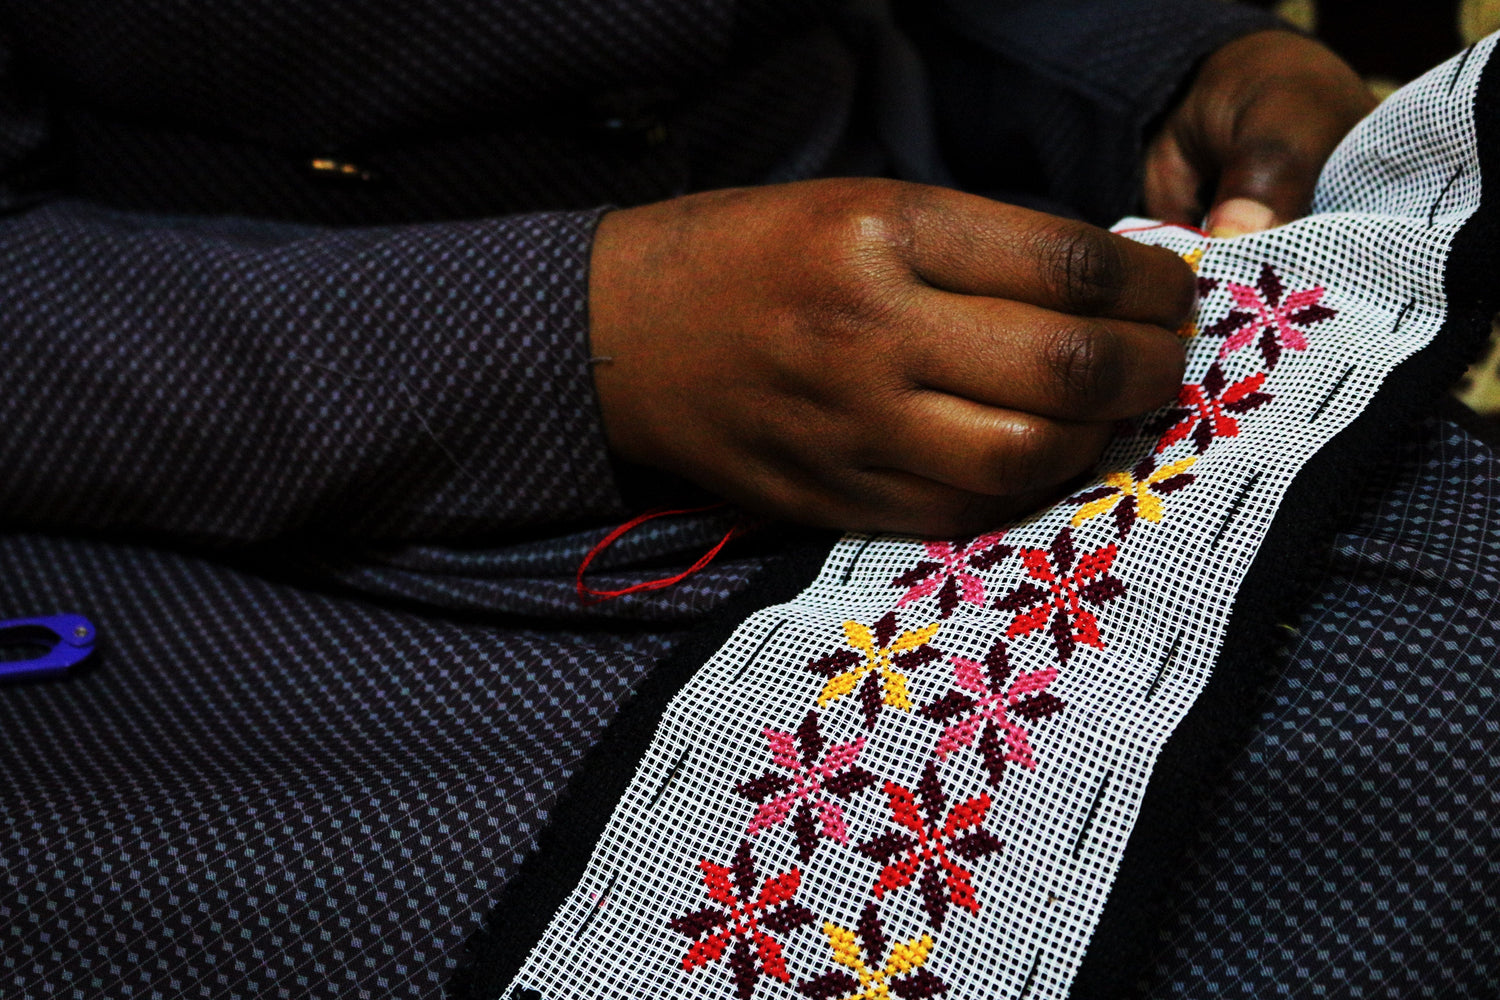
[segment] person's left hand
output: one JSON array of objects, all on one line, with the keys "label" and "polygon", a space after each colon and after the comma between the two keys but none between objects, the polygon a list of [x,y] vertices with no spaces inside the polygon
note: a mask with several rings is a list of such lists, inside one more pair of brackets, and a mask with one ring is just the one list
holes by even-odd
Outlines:
[{"label": "person's left hand", "polygon": [[1217,50],[1204,61],[1186,95],[1148,147],[1145,165],[1144,196],[1147,213],[1164,221],[1197,224],[1204,218],[1198,192],[1212,186],[1213,194],[1205,226],[1213,236],[1231,237],[1288,223],[1307,212],[1322,165],[1345,134],[1377,103],[1358,75],[1337,56],[1317,42],[1289,31],[1269,30],[1241,37]]}]

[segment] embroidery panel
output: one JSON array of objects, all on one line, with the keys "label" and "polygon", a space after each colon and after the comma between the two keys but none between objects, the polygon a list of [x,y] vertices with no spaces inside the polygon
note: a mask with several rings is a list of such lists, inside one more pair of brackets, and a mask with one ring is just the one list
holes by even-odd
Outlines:
[{"label": "embroidery panel", "polygon": [[1117,227],[1133,238],[1172,248],[1197,267],[1202,304],[1187,336],[1189,369],[1177,401],[1118,436],[1093,483],[1038,516],[975,539],[947,542],[853,536],[838,543],[813,586],[789,603],[754,614],[676,696],[581,880],[514,981],[546,998],[581,997],[1065,997],[1110,890],[1157,755],[1213,671],[1235,595],[1294,475],[1371,400],[1388,372],[1429,342],[1447,316],[1442,269],[1454,234],[1479,205],[1480,171],[1473,141],[1472,96],[1494,45],[1491,39],[1395,95],[1336,152],[1319,185],[1315,216],[1267,234],[1216,242],[1187,229],[1128,219]]}]

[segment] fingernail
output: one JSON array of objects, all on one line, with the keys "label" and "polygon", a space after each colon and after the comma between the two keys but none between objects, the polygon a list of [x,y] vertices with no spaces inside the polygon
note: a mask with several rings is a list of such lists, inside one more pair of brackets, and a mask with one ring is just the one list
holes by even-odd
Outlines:
[{"label": "fingernail", "polygon": [[1231,238],[1271,228],[1275,223],[1275,213],[1268,206],[1248,198],[1231,198],[1222,203],[1213,211],[1209,226],[1210,235],[1216,238]]}]

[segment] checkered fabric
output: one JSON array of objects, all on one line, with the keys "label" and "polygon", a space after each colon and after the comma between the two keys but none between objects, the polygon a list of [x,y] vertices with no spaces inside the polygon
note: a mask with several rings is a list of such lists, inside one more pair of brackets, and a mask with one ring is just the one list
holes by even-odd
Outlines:
[{"label": "checkered fabric", "polygon": [[1372,471],[1352,522],[1335,540],[1318,595],[1288,630],[1253,736],[1212,795],[1212,821],[1194,843],[1191,859],[1178,880],[1176,916],[1161,933],[1158,956],[1136,995],[1142,998],[1308,996],[1383,998],[1492,998],[1500,993],[1500,862],[1496,855],[1500,815],[1500,721],[1492,708],[1500,682],[1500,450],[1451,423],[1431,420],[1393,446],[1386,462]]}]

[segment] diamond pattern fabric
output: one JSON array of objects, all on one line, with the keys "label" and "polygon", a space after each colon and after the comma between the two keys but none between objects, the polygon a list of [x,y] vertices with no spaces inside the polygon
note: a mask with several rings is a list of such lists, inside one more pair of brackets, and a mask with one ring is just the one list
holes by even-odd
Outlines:
[{"label": "diamond pattern fabric", "polygon": [[1493,916],[1500,907],[1500,865],[1495,858],[1500,815],[1500,726],[1491,707],[1500,684],[1500,451],[1453,424],[1431,419],[1372,473],[1352,524],[1337,537],[1318,596],[1288,629],[1252,738],[1212,796],[1212,818],[1179,878],[1177,912],[1161,935],[1158,954],[1137,995],[1150,998],[1318,995],[1374,998],[1485,998],[1500,995],[1500,937]]}]

